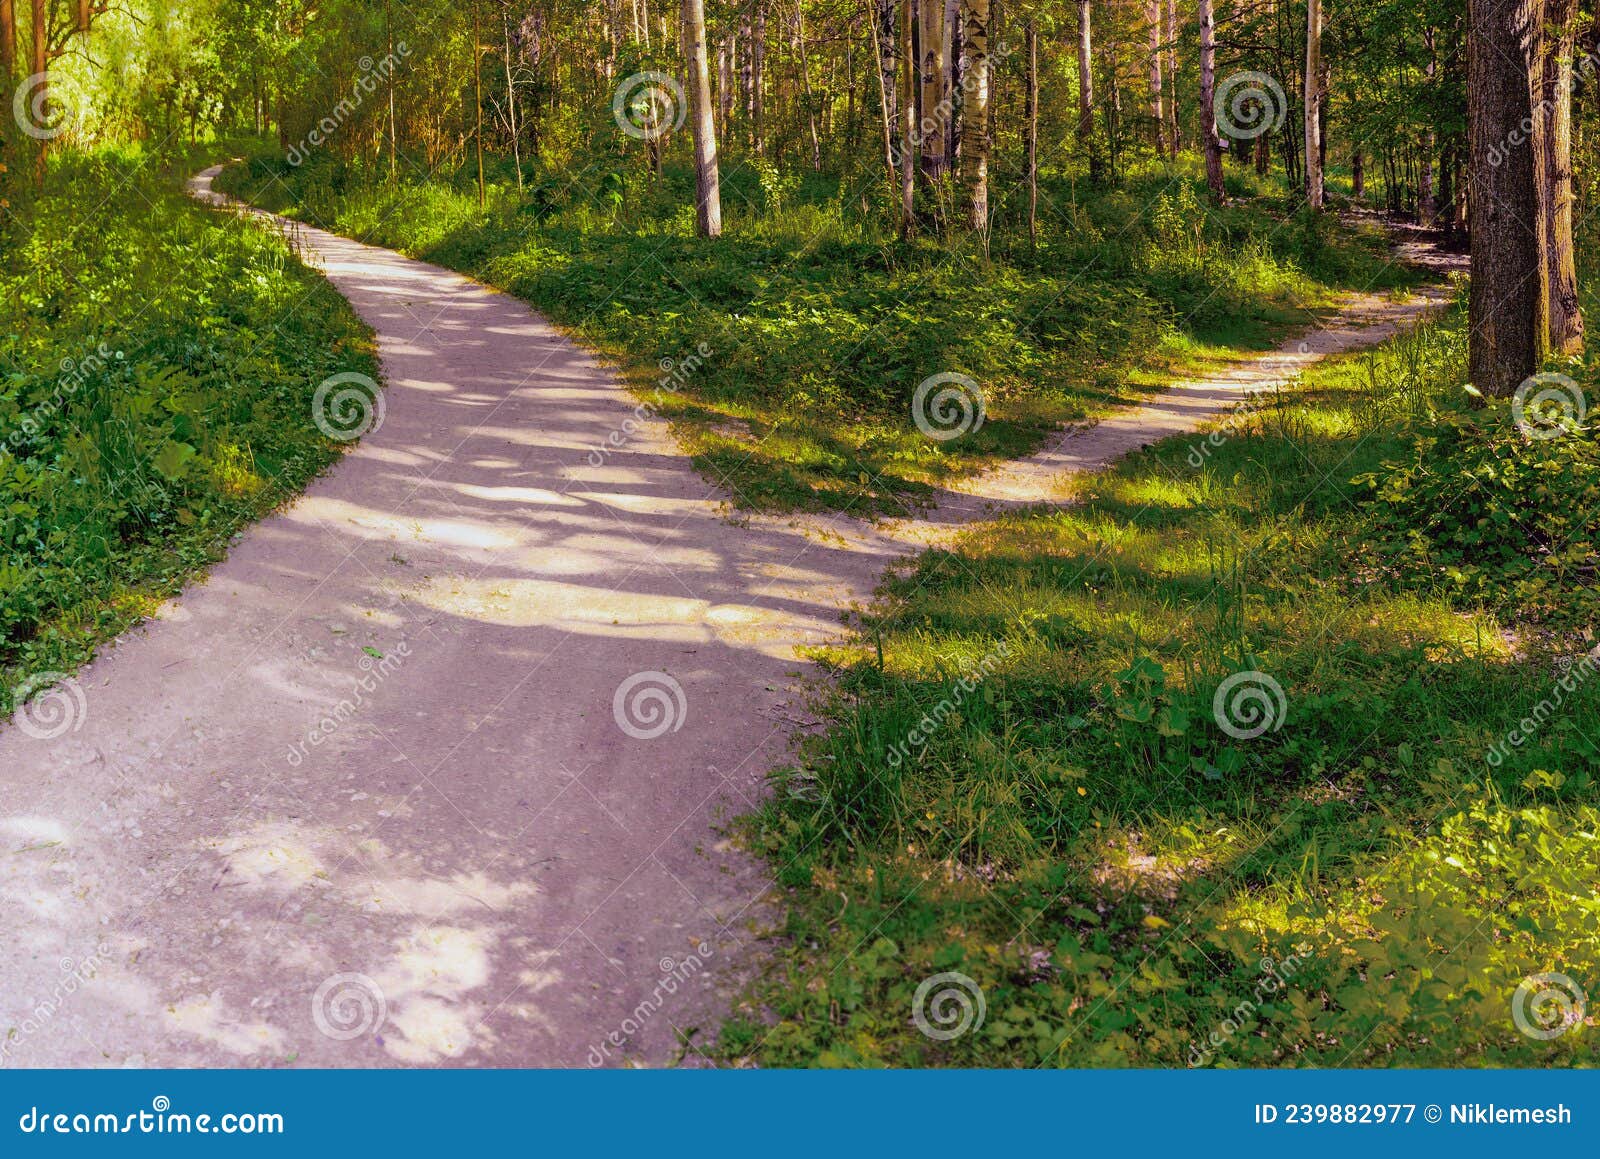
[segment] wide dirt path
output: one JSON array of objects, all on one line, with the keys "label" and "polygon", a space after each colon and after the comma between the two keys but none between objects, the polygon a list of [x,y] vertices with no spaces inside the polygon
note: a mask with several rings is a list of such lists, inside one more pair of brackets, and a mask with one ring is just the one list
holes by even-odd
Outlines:
[{"label": "wide dirt path", "polygon": [[[713,1026],[763,921],[767,876],[725,841],[718,824],[754,805],[802,716],[794,648],[834,637],[839,615],[925,527],[768,518],[729,523],[725,505],[603,367],[517,301],[445,270],[297,225],[297,238],[378,335],[387,384],[384,422],[299,500],[242,537],[223,564],[110,650],[0,738],[0,1065],[579,1065],[673,1058],[680,1031]],[[1064,471],[1091,469],[1138,442],[1201,423],[1277,372],[1267,360],[1160,409],[1061,440],[1034,459],[965,489],[945,520],[979,515],[983,497],[1009,503],[1047,499]],[[1316,339],[1315,355],[1378,339],[1421,307],[1368,301],[1371,318]],[[193,184],[209,198],[211,170]]]}]

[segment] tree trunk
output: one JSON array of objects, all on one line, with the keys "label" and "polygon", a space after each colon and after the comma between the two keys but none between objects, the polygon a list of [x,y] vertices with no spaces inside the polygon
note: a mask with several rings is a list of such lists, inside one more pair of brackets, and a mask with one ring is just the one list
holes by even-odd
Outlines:
[{"label": "tree trunk", "polygon": [[1320,209],[1324,203],[1321,119],[1322,95],[1322,68],[1321,53],[1322,23],[1321,0],[1308,0],[1305,65],[1304,70],[1304,107],[1305,191],[1307,203],[1312,209]]},{"label": "tree trunk", "polygon": [[1170,140],[1172,155],[1175,160],[1181,147],[1182,137],[1178,93],[1178,55],[1177,51],[1178,33],[1177,0],[1166,0],[1166,24],[1168,96],[1167,102],[1170,113]]},{"label": "tree trunk", "polygon": [[6,81],[9,89],[9,82],[14,76],[16,57],[16,32],[14,0],[0,0],[0,77]]},{"label": "tree trunk", "polygon": [[917,67],[914,45],[915,0],[900,0],[900,106],[901,110],[900,171],[901,194],[900,233],[902,240],[909,240],[915,232],[915,181],[917,140],[916,115]]},{"label": "tree trunk", "polygon": [[1546,34],[1543,45],[1541,106],[1545,119],[1545,132],[1539,161],[1544,199],[1543,227],[1549,285],[1550,348],[1558,354],[1579,354],[1583,347],[1583,323],[1580,311],[1573,241],[1572,92],[1578,9],[1577,0],[1546,0]]},{"label": "tree trunk", "polygon": [[1163,157],[1168,154],[1166,117],[1164,109],[1163,83],[1161,53],[1162,0],[1147,0],[1146,9],[1149,37],[1149,59],[1148,64],[1153,142],[1157,155]]},{"label": "tree trunk", "polygon": [[1094,90],[1092,56],[1092,0],[1077,0],[1078,117],[1076,135],[1079,152],[1088,164],[1091,180],[1098,182],[1101,176],[1099,154],[1094,133]]},{"label": "tree trunk", "polygon": [[[32,72],[39,77],[35,90],[38,110],[43,118],[49,118],[48,97],[49,87],[46,7],[45,0],[32,0],[31,8],[32,38]],[[40,136],[35,154],[35,185],[42,192],[46,175],[49,140],[47,136]]]},{"label": "tree trunk", "polygon": [[716,238],[722,235],[722,221],[717,140],[710,85],[705,33],[704,0],[682,0],[682,35],[687,77],[689,83],[697,193],[697,230],[702,238]]},{"label": "tree trunk", "polygon": [[1358,201],[1363,199],[1365,192],[1365,157],[1361,148],[1357,147],[1352,153],[1351,160],[1352,186],[1352,197]]},{"label": "tree trunk", "polygon": [[921,106],[918,140],[923,178],[930,184],[936,182],[944,175],[947,158],[944,134],[948,115],[944,105],[944,60],[945,0],[920,0]]},{"label": "tree trunk", "polygon": [[894,144],[896,138],[895,37],[895,14],[894,0],[876,0],[872,12],[872,36],[879,94],[884,161],[891,186],[895,184],[897,177]]},{"label": "tree trunk", "polygon": [[986,232],[988,225],[988,176],[989,146],[987,130],[990,94],[990,0],[962,0],[963,18],[963,38],[967,62],[964,83],[963,119],[967,126],[963,138],[960,166],[968,203],[968,225],[973,231]]},{"label": "tree trunk", "polygon": [[1542,118],[1536,117],[1532,97],[1539,84],[1542,0],[1469,0],[1468,92],[1471,115],[1471,269],[1469,311],[1469,375],[1476,388],[1488,397],[1507,397],[1541,365],[1547,351],[1549,283],[1543,251],[1537,161],[1542,150]]},{"label": "tree trunk", "polygon": [[1213,197],[1220,205],[1225,197],[1222,163],[1222,147],[1218,132],[1215,108],[1215,32],[1212,0],[1198,0],[1200,35],[1200,119],[1207,183]]},{"label": "tree trunk", "polygon": [[477,175],[478,201],[481,210],[485,205],[486,199],[483,153],[483,135],[481,69],[481,42],[479,0],[469,0],[472,11],[472,44],[474,91],[474,131]]},{"label": "tree trunk", "polygon": [[1039,104],[1037,35],[1035,22],[1030,17],[1025,30],[1026,65],[1027,69],[1025,100],[1025,167],[1028,186],[1028,224],[1030,244],[1037,245],[1038,149],[1038,118]]}]

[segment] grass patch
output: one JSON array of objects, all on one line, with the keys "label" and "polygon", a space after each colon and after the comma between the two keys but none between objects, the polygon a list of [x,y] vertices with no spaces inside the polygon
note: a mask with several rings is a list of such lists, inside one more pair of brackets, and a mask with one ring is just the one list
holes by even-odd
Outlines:
[{"label": "grass patch", "polygon": [[[883,236],[875,186],[812,178],[803,183],[735,163],[725,183],[729,235],[710,243],[692,236],[692,175],[674,167],[652,183],[625,169],[546,174],[521,195],[501,181],[482,210],[466,173],[398,182],[325,158],[297,168],[260,153],[225,172],[217,187],[265,207],[471,274],[521,297],[608,357],[670,419],[698,466],[746,507],[893,513],[931,497],[937,487],[1034,448],[1059,424],[1101,414],[1242,350],[1261,349],[1332,301],[1336,289],[1405,287],[1417,275],[1389,264],[1380,234],[1346,229],[1328,217],[1291,212],[1263,185],[1255,199],[1218,211],[1205,204],[1202,176],[1192,164],[1142,168],[1116,189],[1093,191],[1064,173],[1045,182],[1045,224],[1036,249],[1007,231],[986,256],[971,241],[950,245],[928,237],[907,245]],[[981,427],[949,442],[923,436],[911,417],[917,386],[936,374],[964,374],[979,383],[987,415]],[[665,373],[691,359],[692,373]]]},{"label": "grass patch", "polygon": [[340,370],[378,374],[369,333],[323,278],[302,266],[278,237],[196,205],[176,185],[203,162],[197,155],[158,160],[129,149],[59,157],[44,193],[12,216],[0,270],[0,715],[47,674],[69,673],[92,657],[95,647],[135,623],[222,554],[234,533],[295,493],[333,461],[339,450],[313,424],[312,393],[321,379]]},{"label": "grass patch", "polygon": [[[1467,414],[1456,371],[1466,336],[1458,314],[1369,353],[1331,361],[1203,434],[1167,440],[1086,481],[1080,506],[1023,512],[975,528],[951,549],[929,551],[888,581],[851,646],[830,656],[839,683],[823,706],[831,727],[775,778],[775,796],[748,831],[790,894],[783,947],[719,1039],[726,1058],[772,1065],[1146,1066],[1565,1065],[1590,1057],[1593,1031],[1578,1025],[1547,1041],[1519,1032],[1518,1015],[1538,1029],[1562,1028],[1560,1011],[1517,994],[1525,977],[1556,971],[1591,989],[1600,979],[1600,911],[1595,908],[1599,687],[1588,634],[1571,630],[1524,638],[1516,589],[1419,582],[1374,548],[1374,529],[1395,519],[1392,501],[1356,477],[1388,474],[1430,430],[1470,421],[1508,441],[1508,407]],[[1586,602],[1594,595],[1569,572],[1545,591]],[[1426,457],[1428,485],[1456,470],[1449,456]]]}]

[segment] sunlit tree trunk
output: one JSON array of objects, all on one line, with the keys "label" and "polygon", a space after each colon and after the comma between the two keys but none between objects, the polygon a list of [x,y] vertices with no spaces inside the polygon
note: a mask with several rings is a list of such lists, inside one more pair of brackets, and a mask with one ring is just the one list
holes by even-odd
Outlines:
[{"label": "sunlit tree trunk", "polygon": [[963,18],[963,35],[967,64],[963,85],[964,96],[963,115],[967,128],[963,135],[960,165],[968,203],[968,226],[975,231],[986,231],[988,224],[988,176],[989,146],[987,130],[990,94],[990,0],[962,0]]},{"label": "sunlit tree trunk", "polygon": [[15,76],[16,50],[16,32],[14,0],[0,0],[0,77],[6,81],[9,90],[9,81]]},{"label": "sunlit tree trunk", "polygon": [[1549,284],[1550,348],[1559,354],[1574,354],[1582,351],[1584,334],[1579,301],[1573,237],[1572,94],[1578,11],[1577,0],[1547,0],[1546,33],[1543,46],[1541,104],[1546,122],[1540,161],[1544,203],[1543,228]]},{"label": "sunlit tree trunk", "polygon": [[1026,26],[1025,35],[1026,65],[1027,69],[1025,103],[1025,166],[1028,189],[1028,224],[1030,243],[1037,245],[1038,147],[1038,117],[1039,107],[1037,33],[1034,21],[1030,19]]},{"label": "sunlit tree trunk", "polygon": [[1321,139],[1322,77],[1321,43],[1322,37],[1322,21],[1321,0],[1308,0],[1304,86],[1305,190],[1307,205],[1319,210],[1324,203],[1322,143]]},{"label": "sunlit tree trunk", "polygon": [[916,114],[916,92],[918,85],[918,73],[914,46],[915,0],[900,0],[900,103],[901,113],[900,166],[901,196],[900,235],[903,240],[910,240],[916,229],[915,202],[915,180],[917,143]]},{"label": "sunlit tree trunk", "polygon": [[1148,63],[1153,141],[1158,156],[1168,155],[1166,116],[1164,106],[1161,47],[1162,0],[1147,0],[1145,12],[1147,20],[1150,50]]},{"label": "sunlit tree trunk", "polygon": [[1224,200],[1225,192],[1223,181],[1222,153],[1215,111],[1215,32],[1212,0],[1199,0],[1200,62],[1200,129],[1204,151],[1207,183],[1213,197],[1219,204]]},{"label": "sunlit tree trunk", "polygon": [[692,130],[697,188],[697,226],[699,235],[706,238],[720,237],[722,233],[722,217],[720,201],[720,180],[715,122],[713,112],[705,34],[704,0],[682,0],[682,35],[691,107]]},{"label": "sunlit tree trunk", "polygon": [[1547,353],[1549,284],[1543,249],[1537,170],[1543,142],[1542,118],[1536,116],[1532,96],[1539,88],[1543,0],[1469,0],[1468,88],[1470,107],[1470,209],[1471,267],[1469,310],[1469,375],[1476,388],[1489,397],[1507,397],[1538,368]]},{"label": "sunlit tree trunk", "polygon": [[1101,175],[1099,153],[1094,131],[1094,91],[1092,45],[1092,0],[1077,0],[1078,113],[1076,135],[1079,153],[1087,162],[1092,180],[1098,180]]}]

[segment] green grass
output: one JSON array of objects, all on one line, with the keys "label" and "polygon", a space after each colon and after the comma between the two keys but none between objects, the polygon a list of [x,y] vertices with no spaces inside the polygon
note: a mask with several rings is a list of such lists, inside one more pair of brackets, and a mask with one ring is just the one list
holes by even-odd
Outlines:
[{"label": "green grass", "polygon": [[[730,165],[725,188],[728,236],[709,244],[692,237],[692,178],[675,167],[654,183],[621,167],[547,174],[520,197],[504,180],[493,184],[485,211],[466,173],[388,184],[379,175],[326,160],[298,168],[260,153],[226,171],[218,187],[263,206],[469,273],[523,298],[617,363],[633,386],[670,418],[699,468],[746,507],[900,513],[948,482],[1034,448],[1059,424],[1102,413],[1243,350],[1262,349],[1330,303],[1335,289],[1404,287],[1417,277],[1386,262],[1382,237],[1287,209],[1251,173],[1233,175],[1256,198],[1221,211],[1205,207],[1200,172],[1191,164],[1140,169],[1116,189],[1094,191],[1063,173],[1045,181],[1043,227],[1037,250],[1013,224],[996,234],[992,253],[927,237],[906,246],[882,235],[881,189],[816,178],[801,182],[745,165]],[[962,373],[980,385],[988,418],[980,428],[949,442],[924,437],[911,418],[917,384],[940,373]],[[663,374],[698,352],[691,372]]]},{"label": "green grass", "polygon": [[46,674],[71,672],[92,657],[95,647],[139,620],[221,555],[234,533],[296,492],[336,458],[338,447],[320,434],[313,420],[312,393],[323,377],[344,370],[377,375],[369,333],[324,279],[303,267],[276,236],[198,206],[179,191],[179,182],[204,163],[202,153],[155,159],[131,149],[58,158],[43,195],[13,207],[0,264],[0,716]]},{"label": "green grass", "polygon": [[[1593,1031],[1580,1026],[1545,1041],[1518,1032],[1512,1006],[1526,976],[1558,971],[1592,992],[1600,982],[1600,908],[1596,904],[1600,693],[1585,632],[1520,633],[1524,610],[1513,588],[1463,590],[1374,546],[1392,513],[1358,477],[1406,459],[1419,436],[1463,419],[1464,324],[1458,314],[1374,352],[1328,363],[1203,435],[1169,439],[1082,483],[1080,505],[1008,515],[916,560],[888,582],[850,645],[829,654],[838,689],[820,696],[830,728],[775,778],[773,802],[748,822],[748,837],[789,892],[783,945],[717,1043],[725,1059],[773,1065],[1150,1066],[1549,1065],[1591,1058]],[[986,1017],[952,1038],[929,1037],[915,1025],[919,985],[950,973],[922,1008],[960,1027],[959,992]],[[1600,467],[1594,428],[1570,435],[1573,456]],[[1478,531],[1486,551],[1521,534],[1492,520]],[[1569,576],[1560,593],[1593,612],[1593,590]],[[1249,734],[1252,688],[1274,727]],[[1511,424],[1503,405],[1472,418],[1488,430]],[[1436,454],[1428,478],[1451,478],[1457,464]],[[1593,534],[1600,512],[1570,514]],[[1487,509],[1510,510],[1509,487]]]}]

